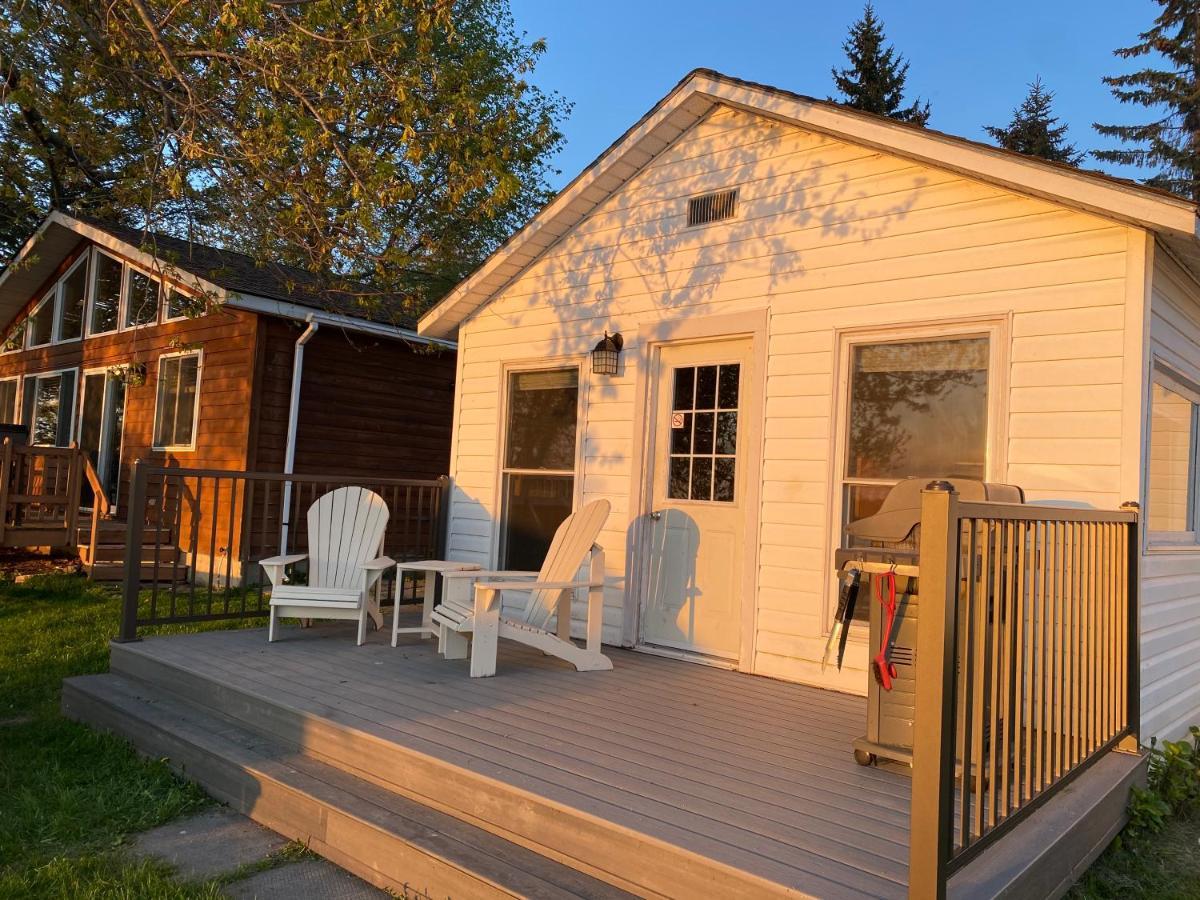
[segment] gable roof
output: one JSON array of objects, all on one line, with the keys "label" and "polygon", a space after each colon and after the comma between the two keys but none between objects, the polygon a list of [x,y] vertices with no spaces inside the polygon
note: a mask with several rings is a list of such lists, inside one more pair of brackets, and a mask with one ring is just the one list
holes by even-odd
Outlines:
[{"label": "gable roof", "polygon": [[583,219],[715,107],[723,105],[764,116],[994,184],[1156,232],[1195,269],[1200,269],[1200,244],[1197,240],[1197,203],[1184,198],[1125,179],[1042,160],[974,141],[845,107],[841,104],[727,76],[710,69],[697,69],[686,75],[671,91],[587,167],[545,207],[419,320],[418,331],[429,336],[453,337],[459,326]]},{"label": "gable roof", "polygon": [[262,313],[301,319],[311,316],[326,322],[389,336],[421,340],[414,331],[415,321],[399,295],[380,295],[380,302],[370,307],[363,306],[355,293],[326,290],[320,276],[303,269],[276,263],[260,264],[245,254],[88,217],[53,210],[0,275],[0,322],[9,322],[53,273],[59,262],[85,238],[150,269],[164,269],[170,277],[225,304]]}]

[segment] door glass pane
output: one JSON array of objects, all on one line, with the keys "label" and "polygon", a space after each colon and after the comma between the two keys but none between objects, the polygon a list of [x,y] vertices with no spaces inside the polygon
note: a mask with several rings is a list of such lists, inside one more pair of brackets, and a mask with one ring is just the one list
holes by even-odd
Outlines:
[{"label": "door glass pane", "polygon": [[87,452],[94,466],[98,466],[101,435],[106,375],[102,373],[85,375],[79,430],[79,446]]},{"label": "door glass pane", "polygon": [[1148,509],[1147,528],[1155,532],[1191,532],[1191,487],[1194,481],[1194,405],[1190,399],[1159,383],[1152,385],[1150,452],[1147,498]]},{"label": "door glass pane", "polygon": [[509,570],[536,571],[540,569],[554,534],[560,524],[572,511],[574,477],[567,475],[539,475],[508,473],[504,479],[504,517],[501,539],[502,567]]},{"label": "door glass pane", "polygon": [[512,373],[509,380],[508,414],[505,464],[507,468],[528,469],[573,470],[575,461],[578,393],[578,370],[570,369]]},{"label": "door glass pane", "polygon": [[0,381],[0,423],[13,424],[18,421],[16,404],[17,398],[18,382],[16,378]]},{"label": "door glass pane", "polygon": [[919,475],[983,479],[986,454],[988,338],[961,339],[862,345],[853,348],[847,474],[851,478],[900,479]]},{"label": "door glass pane", "polygon": [[54,446],[58,440],[58,431],[61,385],[61,378],[57,375],[37,378],[34,397],[32,444]]},{"label": "door glass pane", "polygon": [[28,326],[29,336],[29,347],[35,347],[50,343],[52,336],[54,309],[54,298],[53,292],[30,317]]},{"label": "door glass pane", "polygon": [[668,443],[669,455],[666,492],[668,499],[728,502],[734,502],[738,416],[736,410],[740,387],[740,364],[725,364],[720,366],[678,367],[673,372],[673,399]]},{"label": "door glass pane", "polygon": [[106,387],[108,396],[106,406],[104,432],[104,444],[99,473],[107,495],[111,502],[116,502],[118,495],[121,445],[123,434],[123,421],[126,387],[124,381],[118,378],[109,378]]},{"label": "door glass pane", "polygon": [[96,268],[91,314],[88,328],[91,333],[100,333],[114,330],[117,326],[117,321],[120,295],[122,263],[104,254],[95,254]]},{"label": "door glass pane", "polygon": [[86,293],[87,265],[86,260],[75,268],[62,284],[61,293],[61,304],[59,316],[59,340],[71,340],[80,337],[82,332],[84,308]]},{"label": "door glass pane", "polygon": [[158,300],[158,282],[150,276],[131,268],[129,273],[125,322],[125,326],[134,326],[152,323],[157,320]]}]

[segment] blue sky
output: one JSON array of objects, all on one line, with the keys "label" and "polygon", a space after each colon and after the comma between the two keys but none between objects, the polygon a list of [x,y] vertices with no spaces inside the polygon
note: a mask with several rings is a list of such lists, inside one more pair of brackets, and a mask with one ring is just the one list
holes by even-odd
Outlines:
[{"label": "blue sky", "polygon": [[[553,184],[560,188],[667,92],[687,71],[701,66],[819,97],[832,94],[831,66],[845,63],[841,45],[849,25],[861,13],[862,3],[843,0],[778,2],[689,0],[611,0],[584,3],[577,0],[510,0],[517,27],[531,38],[545,37],[550,47],[532,79],[542,88],[557,90],[576,105],[564,128],[568,144],[555,163],[562,171]],[[931,128],[985,140],[984,124],[1005,124],[1037,74],[1056,95],[1056,111],[1071,128],[1070,139],[1084,150],[1104,146],[1091,123],[1144,121],[1147,110],[1119,105],[1099,78],[1131,69],[1134,64],[1114,58],[1112,49],[1133,43],[1151,24],[1160,7],[1151,0],[1005,0],[983,3],[972,0],[875,0],[890,39],[910,62],[908,90],[932,101]],[[1135,177],[1137,171],[1104,170]]]}]

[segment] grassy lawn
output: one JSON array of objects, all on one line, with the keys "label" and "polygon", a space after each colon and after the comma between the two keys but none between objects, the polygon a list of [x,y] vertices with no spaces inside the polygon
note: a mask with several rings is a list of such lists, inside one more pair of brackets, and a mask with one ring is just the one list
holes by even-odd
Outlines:
[{"label": "grassy lawn", "polygon": [[47,575],[19,584],[0,579],[0,798],[0,897],[63,898],[185,898],[218,896],[214,885],[192,886],[176,884],[162,866],[129,860],[117,849],[125,836],[199,810],[212,803],[199,788],[175,777],[163,763],[141,760],[126,743],[64,719],[59,712],[60,685],[64,676],[106,671],[108,662],[108,640],[117,633],[119,604],[114,591],[68,575]]},{"label": "grassy lawn", "polygon": [[1115,845],[1107,850],[1088,871],[1068,896],[1073,900],[1116,900],[1133,897],[1156,898],[1163,900],[1197,900],[1200,896],[1200,815],[1171,821],[1162,833],[1148,837],[1140,847]]}]

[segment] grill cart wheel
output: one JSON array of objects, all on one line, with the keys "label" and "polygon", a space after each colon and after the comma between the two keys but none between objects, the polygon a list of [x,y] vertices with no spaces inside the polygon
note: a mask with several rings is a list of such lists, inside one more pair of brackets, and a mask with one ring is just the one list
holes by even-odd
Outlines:
[{"label": "grill cart wheel", "polygon": [[854,749],[854,755],[855,761],[862,766],[871,766],[876,764],[877,758],[875,754],[864,750]]}]

